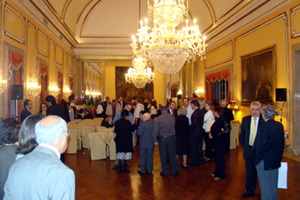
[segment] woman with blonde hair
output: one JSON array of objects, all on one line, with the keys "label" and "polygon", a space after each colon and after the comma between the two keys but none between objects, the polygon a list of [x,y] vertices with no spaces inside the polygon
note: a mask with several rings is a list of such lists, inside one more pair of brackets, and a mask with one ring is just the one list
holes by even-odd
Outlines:
[{"label": "woman with blonde hair", "polygon": [[205,104],[205,108],[207,112],[205,113],[204,117],[203,128],[205,131],[204,135],[205,147],[205,156],[204,160],[205,162],[209,162],[212,157],[213,157],[213,153],[212,140],[209,139],[209,134],[211,131],[211,127],[212,125],[215,121],[214,115],[212,111],[212,107],[213,107],[212,103],[209,101],[208,100]]}]

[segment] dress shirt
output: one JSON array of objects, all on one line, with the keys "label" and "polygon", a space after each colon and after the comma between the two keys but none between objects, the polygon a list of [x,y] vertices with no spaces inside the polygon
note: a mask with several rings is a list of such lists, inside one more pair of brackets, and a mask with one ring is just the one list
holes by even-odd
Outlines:
[{"label": "dress shirt", "polygon": [[101,114],[103,112],[103,108],[101,104],[100,103],[97,107],[96,112],[97,114]]},{"label": "dress shirt", "polygon": [[[250,134],[249,139],[249,145],[252,146],[251,143],[251,135],[252,129],[251,131],[252,127],[251,129],[253,121],[253,116],[251,116],[250,133],[249,131]],[[255,136],[256,138],[258,127],[259,121],[259,117],[256,117],[256,127]],[[255,142],[255,137],[254,140]]]},{"label": "dress shirt", "polygon": [[[118,121],[120,118],[121,120],[121,111],[117,113],[114,118],[112,122],[114,123],[112,124],[115,124],[117,120]],[[129,114],[129,120],[131,123],[132,125],[133,123],[133,115],[130,111]]]},{"label": "dress shirt", "polygon": [[70,121],[74,120],[74,111],[72,107],[70,107],[68,111],[69,111],[69,115]]},{"label": "dress shirt", "polygon": [[153,106],[151,106],[150,111],[151,116],[152,115],[156,115],[157,113],[157,109]]},{"label": "dress shirt", "polygon": [[49,149],[50,149],[55,152],[56,156],[57,154],[58,159],[60,159],[60,154],[58,150],[54,147],[52,145],[46,144],[40,144],[38,145]]},{"label": "dress shirt", "polygon": [[136,106],[134,113],[134,118],[139,118],[140,111],[144,111],[144,105],[140,103],[139,102]]},{"label": "dress shirt", "polygon": [[191,107],[190,104],[187,106],[187,108],[183,106],[182,107],[182,108],[186,108],[187,112],[187,115],[186,115],[189,121],[189,125],[191,125],[191,117],[194,111]]},{"label": "dress shirt", "polygon": [[175,117],[171,115],[171,114],[166,111],[163,111],[161,115],[157,118],[154,125],[153,136],[153,141],[156,142],[157,142],[157,134],[160,136],[174,136],[175,134]]}]

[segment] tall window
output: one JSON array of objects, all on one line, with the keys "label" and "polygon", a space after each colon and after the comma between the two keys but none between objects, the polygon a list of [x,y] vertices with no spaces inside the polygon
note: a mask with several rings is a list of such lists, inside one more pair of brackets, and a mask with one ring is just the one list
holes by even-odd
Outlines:
[{"label": "tall window", "polygon": [[211,101],[214,99],[218,99],[219,101],[219,103],[222,99],[226,99],[228,104],[230,100],[230,88],[229,90],[230,82],[230,69],[212,74],[206,75],[206,99],[207,101]]},{"label": "tall window", "polygon": [[223,99],[227,99],[228,93],[227,86],[228,88],[228,81],[225,81],[223,78],[220,82],[216,81],[215,83],[212,83],[212,99],[218,99],[219,101],[219,102]]}]

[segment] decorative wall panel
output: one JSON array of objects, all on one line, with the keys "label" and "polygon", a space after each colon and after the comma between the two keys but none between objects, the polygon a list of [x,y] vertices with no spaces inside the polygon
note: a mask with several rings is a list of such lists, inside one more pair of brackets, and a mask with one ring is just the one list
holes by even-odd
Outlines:
[{"label": "decorative wall panel", "polygon": [[25,18],[11,7],[7,4],[5,4],[4,23],[4,34],[19,42],[23,44],[24,43],[25,29]]}]

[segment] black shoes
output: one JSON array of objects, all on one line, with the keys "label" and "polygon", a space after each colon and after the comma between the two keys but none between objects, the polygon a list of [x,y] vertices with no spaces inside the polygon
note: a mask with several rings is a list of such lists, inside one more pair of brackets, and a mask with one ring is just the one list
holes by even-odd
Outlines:
[{"label": "black shoes", "polygon": [[174,177],[179,176],[179,173],[177,171],[176,173],[172,173],[173,178]]},{"label": "black shoes", "polygon": [[181,165],[181,169],[182,168],[186,169],[187,167],[186,163],[185,165]]},{"label": "black shoes", "polygon": [[247,193],[247,192],[243,194],[242,197],[243,198],[254,196],[255,196],[255,193]]},{"label": "black shoes", "polygon": [[161,172],[160,175],[163,177],[167,177],[168,175],[169,174],[165,174]]}]

